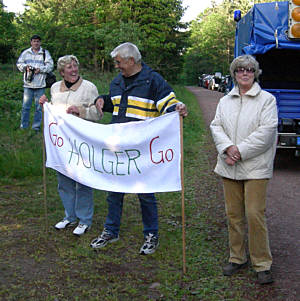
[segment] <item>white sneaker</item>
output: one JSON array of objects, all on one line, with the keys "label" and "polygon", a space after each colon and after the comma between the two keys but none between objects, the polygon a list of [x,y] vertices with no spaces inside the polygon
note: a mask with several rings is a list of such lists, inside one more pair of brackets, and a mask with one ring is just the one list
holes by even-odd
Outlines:
[{"label": "white sneaker", "polygon": [[82,235],[90,229],[90,226],[80,223],[79,223],[77,227],[74,229],[73,234],[78,236]]},{"label": "white sneaker", "polygon": [[54,228],[58,230],[65,229],[65,228],[74,226],[78,223],[76,221],[72,222],[68,221],[70,220],[64,219],[66,220],[63,220],[59,222],[53,227],[56,227]]}]

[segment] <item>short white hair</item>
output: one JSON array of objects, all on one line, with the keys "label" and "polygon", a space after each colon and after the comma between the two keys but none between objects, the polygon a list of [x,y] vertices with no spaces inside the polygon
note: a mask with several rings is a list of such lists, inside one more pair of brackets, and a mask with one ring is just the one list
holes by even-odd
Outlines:
[{"label": "short white hair", "polygon": [[138,48],[135,44],[128,42],[121,44],[114,49],[110,54],[112,58],[114,58],[119,55],[122,58],[126,59],[133,58],[135,62],[136,63],[140,63],[142,58],[141,55],[141,54]]},{"label": "short white hair", "polygon": [[72,55],[66,55],[64,56],[59,58],[57,64],[57,69],[60,74],[64,69],[64,67],[68,64],[69,64],[73,61],[75,61],[78,66],[79,64],[79,62],[76,56]]}]

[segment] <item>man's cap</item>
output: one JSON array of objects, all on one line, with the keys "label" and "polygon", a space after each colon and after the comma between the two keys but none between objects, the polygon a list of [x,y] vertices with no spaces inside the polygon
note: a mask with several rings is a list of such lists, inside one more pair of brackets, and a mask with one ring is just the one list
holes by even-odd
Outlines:
[{"label": "man's cap", "polygon": [[31,37],[30,41],[31,40],[36,39],[41,40],[41,37],[39,35],[35,34]]}]

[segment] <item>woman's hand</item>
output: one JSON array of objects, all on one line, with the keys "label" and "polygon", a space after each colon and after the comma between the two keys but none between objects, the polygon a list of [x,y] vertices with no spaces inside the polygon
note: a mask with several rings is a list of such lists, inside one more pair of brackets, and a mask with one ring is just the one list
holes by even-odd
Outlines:
[{"label": "woman's hand", "polygon": [[74,105],[73,105],[69,107],[68,107],[66,111],[68,114],[72,114],[73,115],[78,116],[80,115],[78,107]]},{"label": "woman's hand", "polygon": [[229,147],[228,147],[226,151],[227,156],[232,160],[235,162],[240,160],[241,158],[240,152],[239,151],[237,147],[238,146],[233,145]]},{"label": "woman's hand", "polygon": [[99,97],[96,102],[95,105],[97,109],[100,114],[100,116],[103,116],[103,109],[102,111],[104,104],[104,99],[100,97]]},{"label": "woman's hand", "polygon": [[232,166],[237,162],[231,159],[231,158],[227,156],[225,160],[225,163],[228,165]]},{"label": "woman's hand", "polygon": [[41,96],[39,100],[39,104],[43,106],[44,103],[47,102],[48,102],[48,100],[45,94]]}]

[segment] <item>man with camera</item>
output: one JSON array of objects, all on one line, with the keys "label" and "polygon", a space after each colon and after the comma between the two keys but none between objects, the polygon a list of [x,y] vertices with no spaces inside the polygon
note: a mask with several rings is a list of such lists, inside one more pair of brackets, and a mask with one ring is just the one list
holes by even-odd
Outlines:
[{"label": "man with camera", "polygon": [[32,126],[32,129],[37,132],[41,130],[40,129],[42,118],[42,109],[39,103],[39,98],[45,93],[46,81],[45,83],[46,73],[53,71],[53,61],[49,52],[41,47],[41,37],[38,35],[33,35],[30,40],[31,47],[23,51],[20,56],[17,62],[17,66],[20,71],[24,73],[24,89],[22,110],[21,117],[21,123],[20,128],[25,129],[29,127],[30,117],[30,111],[33,98],[35,102],[35,109],[34,118]]}]

